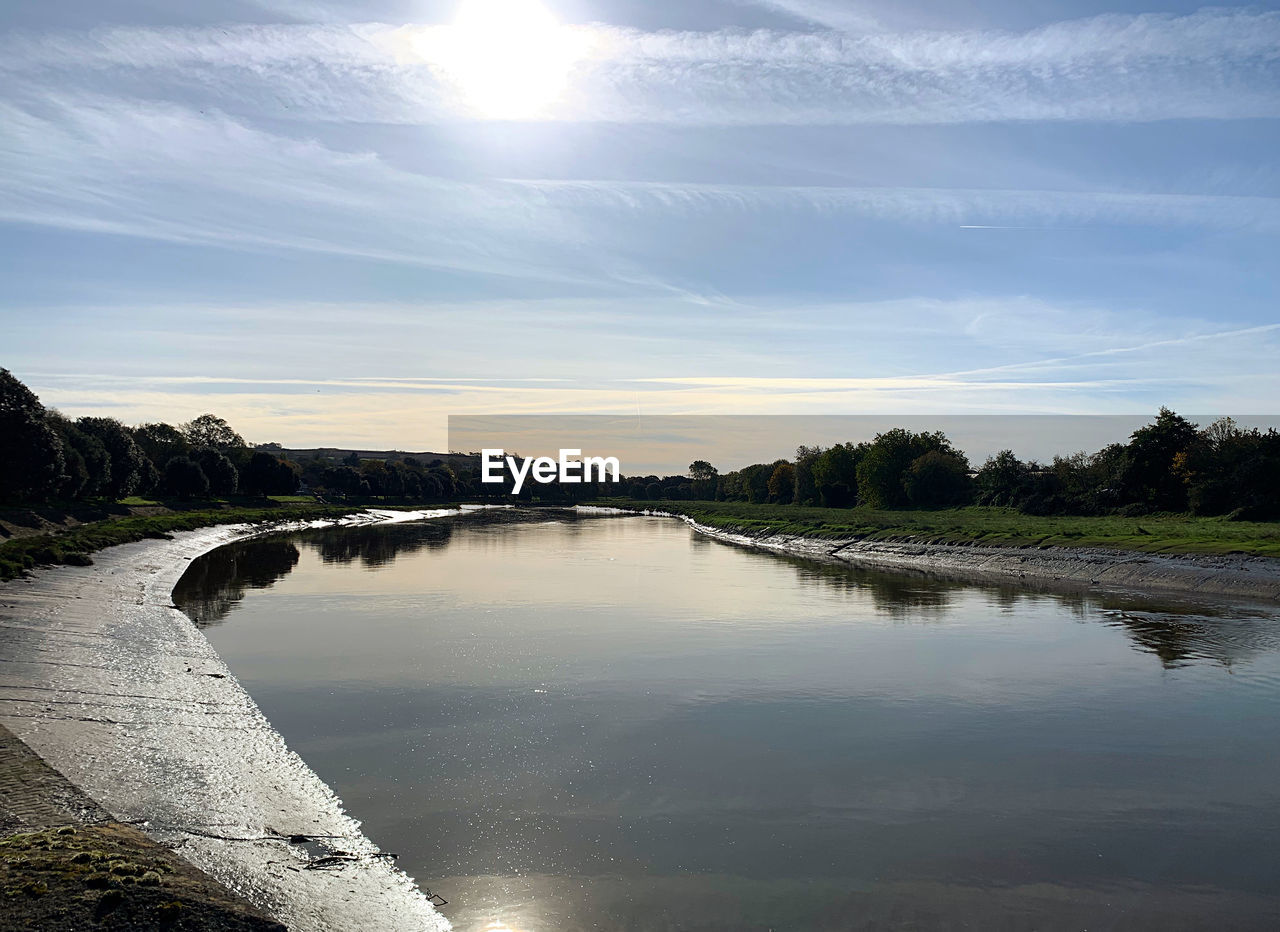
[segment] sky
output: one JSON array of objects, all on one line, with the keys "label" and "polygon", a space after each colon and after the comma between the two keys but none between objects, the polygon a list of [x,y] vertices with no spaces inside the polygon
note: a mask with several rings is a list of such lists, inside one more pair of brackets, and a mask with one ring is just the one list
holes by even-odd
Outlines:
[{"label": "sky", "polygon": [[1208,8],[1180,2],[725,0],[198,0],[21,0],[0,6],[0,363],[64,413],[179,422],[212,410],[254,442],[441,450],[449,415],[548,413],[600,414],[1143,413],[1158,410],[1275,414],[1280,381],[1280,12],[1274,5]]}]

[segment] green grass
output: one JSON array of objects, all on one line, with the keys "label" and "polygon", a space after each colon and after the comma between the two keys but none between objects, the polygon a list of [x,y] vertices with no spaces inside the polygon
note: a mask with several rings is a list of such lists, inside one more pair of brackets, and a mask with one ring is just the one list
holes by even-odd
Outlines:
[{"label": "green grass", "polygon": [[92,563],[90,554],[105,547],[151,538],[166,538],[176,531],[190,530],[220,524],[251,522],[267,522],[340,516],[358,510],[349,506],[327,506],[312,503],[265,507],[204,508],[151,516],[116,517],[94,522],[57,533],[15,538],[0,545],[0,579],[11,579],[36,566],[49,564],[88,565]]},{"label": "green grass", "polygon": [[755,535],[768,532],[830,538],[847,538],[1028,547],[1096,547],[1156,553],[1219,554],[1238,553],[1280,558],[1280,522],[1231,521],[1224,518],[1161,514],[1137,518],[1112,516],[1032,516],[1010,509],[977,506],[938,510],[880,510],[862,507],[847,509],[727,502],[689,502],[599,500],[600,505],[663,511],[684,515],[708,526]]}]

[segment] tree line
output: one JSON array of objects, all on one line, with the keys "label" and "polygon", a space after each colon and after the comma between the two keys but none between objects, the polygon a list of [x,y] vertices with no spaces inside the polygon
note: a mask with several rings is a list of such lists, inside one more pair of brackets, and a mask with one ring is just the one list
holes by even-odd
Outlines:
[{"label": "tree line", "polygon": [[1126,443],[1113,443],[1094,453],[1056,456],[1048,463],[1021,460],[1010,450],[1000,451],[976,469],[942,432],[914,432],[899,428],[880,433],[869,441],[798,447],[795,457],[721,473],[703,459],[690,464],[688,475],[629,477],[621,490],[632,498],[654,500],[710,500],[837,507],[936,508],[973,504],[1011,507],[1032,515],[1139,515],[1162,511],[1263,520],[1280,519],[1280,432],[1242,428],[1226,417],[1202,428],[1164,407],[1152,422],[1133,432]]},{"label": "tree line", "polygon": [[181,424],[151,423],[130,427],[111,417],[91,416],[72,419],[44,406],[32,391],[4,368],[0,371],[0,502],[22,504],[117,500],[139,494],[189,499],[291,495],[302,487],[337,500],[390,497],[426,501],[446,500],[474,494],[474,478],[465,470],[459,475],[441,461],[424,463],[410,456],[391,461],[361,459],[354,454],[337,464],[319,457],[296,463],[269,449],[252,447],[222,418],[208,413]]},{"label": "tree line", "polygon": [[[1010,450],[1002,450],[976,469],[943,433],[892,429],[866,441],[799,447],[794,457],[721,473],[706,459],[693,462],[686,475],[624,477],[620,483],[526,485],[516,500],[568,504],[614,494],[642,500],[710,500],[834,507],[935,508],[972,504],[1011,507],[1029,514],[1138,515],[1159,511],[1265,520],[1280,519],[1280,432],[1241,428],[1227,417],[1202,428],[1164,407],[1152,422],[1133,432],[1126,443],[1113,443],[1094,453],[1056,456],[1048,463],[1021,460]],[[27,503],[119,500],[135,494],[190,498],[289,495],[303,487],[331,501],[388,498],[412,501],[500,500],[512,498],[510,477],[502,487],[479,482],[478,468],[455,470],[439,459],[362,459],[354,452],[341,462],[318,456],[294,463],[274,443],[253,448],[223,419],[208,413],[182,424],[148,423],[131,428],[108,416],[69,418],[49,408],[7,370],[0,368],[0,502]]]}]

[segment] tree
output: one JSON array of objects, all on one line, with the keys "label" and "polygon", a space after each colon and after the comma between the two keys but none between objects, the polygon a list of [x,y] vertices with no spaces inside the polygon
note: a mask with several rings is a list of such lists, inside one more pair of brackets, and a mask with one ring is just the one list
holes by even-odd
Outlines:
[{"label": "tree", "polygon": [[771,501],[781,504],[790,504],[793,498],[795,489],[795,470],[792,464],[784,461],[776,465],[768,481],[768,492]]},{"label": "tree", "polygon": [[[62,445],[63,461],[63,473],[57,488],[57,497],[66,500],[78,500],[85,495],[90,485],[90,477],[85,458],[72,442],[69,435],[74,432],[86,441],[90,439],[76,430],[74,426],[57,412],[51,411],[49,415],[49,423],[58,434]],[[101,453],[105,459],[105,450]]]},{"label": "tree", "polygon": [[350,466],[326,467],[323,473],[323,486],[326,491],[348,495],[356,495],[362,492],[362,478],[358,470]]},{"label": "tree", "polygon": [[134,440],[131,431],[116,419],[101,417],[81,417],[75,424],[79,430],[96,438],[105,449],[110,461],[110,477],[101,490],[110,499],[118,500],[134,493],[140,486],[144,471],[145,456]]},{"label": "tree", "polygon": [[1129,451],[1125,444],[1114,443],[1093,454],[1089,459],[1089,475],[1094,488],[1094,495],[1099,509],[1103,510],[1112,508],[1123,503],[1123,478],[1129,464]]},{"label": "tree", "polygon": [[198,464],[208,480],[209,492],[216,496],[226,496],[233,495],[238,491],[239,479],[238,470],[229,458],[213,447],[206,447],[197,451],[192,458]]},{"label": "tree", "polygon": [[79,429],[73,422],[56,410],[49,410],[48,421],[61,437],[65,461],[63,483],[59,495],[72,500],[105,495],[110,484],[111,472],[110,456],[101,441]]},{"label": "tree", "polygon": [[714,479],[718,472],[712,464],[705,460],[695,460],[689,467],[689,477],[694,481],[703,480]]},{"label": "tree", "polygon": [[447,493],[440,475],[434,471],[419,476],[417,490],[411,494],[428,500],[432,500],[446,497]]},{"label": "tree", "polygon": [[1201,440],[1197,426],[1166,408],[1162,407],[1154,422],[1134,432],[1128,445],[1128,465],[1123,478],[1125,496],[1129,501],[1143,503],[1162,510],[1181,511],[1187,508],[1187,490],[1185,481],[1174,472],[1174,459],[1180,453],[1189,453]]},{"label": "tree", "polygon": [[792,499],[794,503],[804,505],[811,505],[819,503],[819,497],[814,472],[814,466],[819,456],[824,452],[820,446],[806,446],[802,445],[797,448],[794,464],[795,470],[795,487]]},{"label": "tree", "polygon": [[298,487],[299,470],[295,464],[278,458],[264,451],[254,452],[240,475],[240,482],[242,489],[246,494],[263,496],[292,494]]},{"label": "tree", "polygon": [[166,463],[163,480],[163,487],[166,492],[182,499],[203,498],[208,496],[210,489],[209,481],[198,463],[185,456],[179,456],[171,459]]},{"label": "tree", "polygon": [[1263,433],[1258,430],[1242,430],[1228,418],[1218,420],[1201,432],[1200,443],[1174,457],[1174,471],[1186,485],[1189,507],[1196,514],[1230,514],[1235,517],[1256,520],[1268,520],[1280,516],[1280,485],[1274,478],[1280,474],[1280,435],[1273,429]]},{"label": "tree", "polygon": [[4,448],[0,461],[0,500],[18,501],[43,500],[54,494],[64,480],[64,459],[61,439],[47,418],[45,408],[30,390],[6,369],[0,369],[0,447]]},{"label": "tree", "polygon": [[865,454],[865,445],[854,445],[849,443],[835,445],[817,455],[813,462],[812,470],[814,487],[819,503],[827,507],[848,507],[853,505],[857,498],[857,471],[859,463]]},{"label": "tree", "polygon": [[1234,507],[1230,513],[1237,518],[1251,520],[1274,520],[1280,517],[1280,484],[1275,480],[1280,473],[1280,433],[1271,428],[1264,434],[1254,428],[1240,441],[1241,448],[1232,472]]},{"label": "tree", "polygon": [[163,476],[150,459],[143,456],[137,484],[136,493],[144,495],[149,495],[159,490],[163,480]]},{"label": "tree", "polygon": [[876,436],[859,462],[857,469],[859,500],[876,508],[904,506],[909,503],[905,482],[907,471],[918,458],[931,451],[954,453],[947,438],[941,433],[915,433],[899,427]]},{"label": "tree", "polygon": [[402,491],[395,475],[391,470],[386,462],[382,460],[364,460],[359,471],[375,496],[399,495]]},{"label": "tree", "polygon": [[668,500],[689,500],[692,496],[692,484],[687,483],[676,483],[663,486],[663,497]]},{"label": "tree", "polygon": [[171,425],[164,423],[149,423],[133,428],[132,433],[135,441],[144,454],[158,469],[163,470],[170,459],[176,456],[190,456],[191,446],[181,431]]},{"label": "tree", "polygon": [[689,474],[692,481],[692,498],[707,500],[714,498],[717,484],[718,472],[714,466],[705,460],[697,460],[689,465]]},{"label": "tree", "polygon": [[754,503],[763,503],[768,501],[769,493],[768,484],[776,464],[756,464],[743,470],[744,485],[748,501]]},{"label": "tree", "polygon": [[245,440],[222,418],[207,413],[199,416],[191,421],[181,425],[179,429],[192,449],[212,447],[230,458],[233,462],[243,460],[247,447]]},{"label": "tree", "polygon": [[988,458],[975,478],[975,496],[978,504],[997,506],[1016,507],[1029,492],[1030,467],[1018,459],[1012,450],[1005,449]]},{"label": "tree", "polygon": [[457,495],[462,490],[464,481],[464,474],[456,473],[452,466],[445,464],[431,467],[430,474],[436,476],[441,482],[444,493],[448,496]]},{"label": "tree", "polygon": [[908,468],[903,483],[908,500],[914,507],[929,508],[966,504],[972,498],[968,461],[962,454],[952,451],[932,450],[915,459]]}]

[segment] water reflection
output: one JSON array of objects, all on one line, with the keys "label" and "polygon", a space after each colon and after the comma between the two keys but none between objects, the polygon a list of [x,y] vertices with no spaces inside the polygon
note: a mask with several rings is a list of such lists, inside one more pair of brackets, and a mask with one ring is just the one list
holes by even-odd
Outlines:
[{"label": "water reflection", "polygon": [[[1228,667],[1258,653],[1280,651],[1280,631],[1273,616],[1236,607],[1228,609],[1168,597],[1089,593],[1078,589],[1054,590],[1029,586],[966,582],[905,572],[892,573],[773,554],[765,559],[791,567],[800,583],[832,593],[869,596],[878,612],[892,619],[917,623],[942,622],[961,595],[979,592],[1004,613],[1013,614],[1022,606],[1048,600],[1082,619],[1089,618],[1126,632],[1139,652],[1155,656],[1166,669],[1201,661],[1213,661]],[[268,588],[290,573],[299,561],[299,546],[315,552],[325,564],[353,564],[372,570],[391,565],[398,557],[448,547],[456,527],[479,528],[554,523],[572,537],[592,522],[628,519],[583,517],[568,511],[548,509],[483,511],[424,522],[313,530],[280,538],[256,539],[226,546],[194,560],[174,591],[175,602],[201,626],[220,623],[249,590]],[[690,540],[693,548],[725,546],[696,535]]]},{"label": "water reflection", "polygon": [[292,539],[267,538],[241,542],[219,548],[194,560],[176,586],[173,595],[176,604],[201,627],[221,623],[249,589],[268,588],[291,572],[301,558],[298,548]]},{"label": "water reflection", "polygon": [[1144,610],[1131,604],[1126,607],[1107,606],[1102,612],[1105,623],[1122,627],[1138,649],[1156,656],[1165,668],[1174,669],[1200,661],[1213,661],[1229,667],[1263,653],[1280,651],[1280,631],[1274,617],[1244,613],[1234,615],[1218,614],[1211,615]]},{"label": "water reflection", "polygon": [[361,526],[349,528],[335,527],[309,533],[300,538],[303,543],[316,551],[325,563],[347,564],[357,561],[365,568],[373,569],[391,564],[398,556],[411,554],[424,550],[442,548],[448,544],[453,532],[452,521],[438,519],[419,523]]},{"label": "water reflection", "polygon": [[1280,629],[1273,614],[1244,607],[1212,604],[1166,595],[1136,595],[1088,591],[1075,587],[1056,590],[1043,583],[1019,585],[962,581],[907,572],[893,573],[784,556],[776,558],[793,566],[800,580],[834,593],[857,591],[871,595],[877,611],[895,619],[918,622],[944,619],[962,594],[980,591],[1004,613],[1013,614],[1022,606],[1048,600],[1078,617],[1112,625],[1128,634],[1138,651],[1156,656],[1167,669],[1207,660],[1229,666],[1257,654],[1280,651]]},{"label": "water reflection", "polygon": [[892,618],[917,621],[943,617],[951,606],[955,595],[970,587],[954,582],[932,579],[908,573],[891,574],[838,564],[801,559],[789,556],[776,557],[794,568],[797,578],[806,584],[819,587],[830,592],[845,592],[856,591],[870,595],[878,611]]},{"label": "water reflection", "polygon": [[[445,912],[458,930],[767,930],[952,928],[1280,928],[1274,878],[1280,871],[1280,644],[1276,614],[1185,601],[985,586],[794,560],[706,541],[676,522],[642,518],[583,518],[545,512],[466,516],[419,524],[304,533],[274,540],[282,552],[251,569],[264,540],[192,565],[179,603],[230,609],[244,622],[210,629],[210,639],[278,728],[410,874],[451,901]],[[276,582],[268,589],[249,589],[248,577]]]}]

